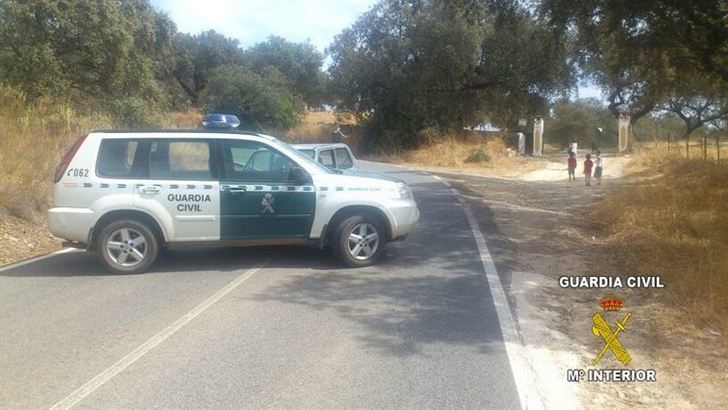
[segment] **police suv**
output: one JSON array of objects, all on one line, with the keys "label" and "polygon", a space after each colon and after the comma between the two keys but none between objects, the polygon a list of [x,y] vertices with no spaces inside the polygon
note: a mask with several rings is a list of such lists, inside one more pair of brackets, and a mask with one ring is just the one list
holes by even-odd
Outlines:
[{"label": "police suv", "polygon": [[354,267],[368,266],[379,258],[386,242],[405,238],[419,218],[419,211],[408,186],[400,180],[340,173],[323,166],[274,137],[236,131],[176,130],[172,131],[97,131],[80,137],[66,154],[55,172],[54,207],[49,210],[49,231],[66,240],[66,245],[96,251],[102,263],[111,271],[122,273],[144,272],[152,265],[162,247],[172,243],[217,243],[239,245],[309,244],[330,248],[346,265]]}]

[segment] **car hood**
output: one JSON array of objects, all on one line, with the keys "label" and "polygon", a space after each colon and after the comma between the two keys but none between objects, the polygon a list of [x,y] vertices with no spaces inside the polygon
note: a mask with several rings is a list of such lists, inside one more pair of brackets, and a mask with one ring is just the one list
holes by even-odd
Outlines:
[{"label": "car hood", "polygon": [[401,183],[405,182],[395,178],[390,178],[374,173],[347,173],[335,174],[316,175],[317,186],[326,186],[341,187],[351,191],[379,191],[383,190],[390,191],[396,191]]},{"label": "car hood", "polygon": [[369,178],[382,180],[391,182],[402,183],[406,183],[405,181],[399,178],[391,176],[373,172],[358,170],[344,170],[342,175],[353,176],[365,178]]}]

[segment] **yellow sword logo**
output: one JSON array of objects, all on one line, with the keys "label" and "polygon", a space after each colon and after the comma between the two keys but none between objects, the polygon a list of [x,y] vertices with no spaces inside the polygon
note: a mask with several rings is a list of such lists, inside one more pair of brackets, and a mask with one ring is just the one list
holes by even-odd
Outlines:
[{"label": "yellow sword logo", "polygon": [[609,326],[600,313],[595,313],[592,318],[594,324],[592,328],[592,332],[596,337],[600,337],[604,340],[605,344],[599,353],[592,362],[592,365],[597,365],[609,348],[618,360],[624,365],[628,364],[632,359],[617,337],[622,332],[626,331],[626,325],[632,314],[628,313],[617,323],[614,332]]}]

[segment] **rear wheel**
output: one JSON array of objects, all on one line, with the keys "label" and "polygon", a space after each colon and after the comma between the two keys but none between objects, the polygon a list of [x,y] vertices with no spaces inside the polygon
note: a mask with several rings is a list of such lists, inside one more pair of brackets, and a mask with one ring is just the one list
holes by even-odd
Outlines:
[{"label": "rear wheel", "polygon": [[144,224],[135,220],[119,220],[110,223],[101,230],[98,237],[97,248],[99,258],[107,269],[115,273],[131,274],[144,272],[151,266],[158,254],[159,245],[156,237],[152,231]]},{"label": "rear wheel", "polygon": [[347,265],[351,267],[360,267],[369,266],[374,263],[381,257],[386,239],[386,235],[381,223],[378,219],[368,216],[356,215],[347,218],[340,222],[336,230],[333,242],[333,250],[336,256]]}]

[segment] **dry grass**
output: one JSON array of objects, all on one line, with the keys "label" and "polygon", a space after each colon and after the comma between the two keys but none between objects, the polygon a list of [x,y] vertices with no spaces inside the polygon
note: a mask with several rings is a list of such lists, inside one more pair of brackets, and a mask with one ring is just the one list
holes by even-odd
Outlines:
[{"label": "dry grass", "polygon": [[48,204],[53,174],[56,166],[66,149],[78,135],[95,127],[107,127],[112,122],[109,118],[101,116],[91,117],[80,117],[69,107],[46,100],[41,100],[32,104],[27,102],[24,94],[8,87],[0,86],[0,193],[0,207],[12,214],[32,219],[35,212],[44,210]]},{"label": "dry grass", "polygon": [[647,144],[637,149],[629,169],[632,173],[628,180],[634,183],[609,195],[596,209],[593,215],[595,223],[605,234],[618,266],[632,274],[661,275],[667,283],[669,301],[685,308],[692,318],[700,323],[722,327],[724,336],[728,327],[728,211],[728,166],[700,160],[681,158],[673,149],[669,155],[665,144]]},{"label": "dry grass", "polygon": [[516,173],[527,172],[544,166],[544,162],[536,159],[516,156],[513,151],[509,151],[503,138],[488,136],[473,135],[466,137],[447,136],[436,139],[431,143],[414,150],[395,154],[381,156],[379,159],[397,163],[403,163],[415,166],[429,167],[475,171],[484,171],[500,173]]},{"label": "dry grass", "polygon": [[285,136],[288,141],[292,143],[322,143],[331,141],[331,134],[336,127],[337,119],[333,112],[327,111],[317,111],[306,113],[297,125],[285,132]]},{"label": "dry grass", "polygon": [[170,113],[164,116],[164,119],[160,120],[160,126],[167,128],[171,128],[190,129],[199,128],[202,120],[202,113],[194,109],[190,110]]}]

